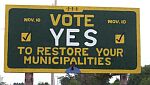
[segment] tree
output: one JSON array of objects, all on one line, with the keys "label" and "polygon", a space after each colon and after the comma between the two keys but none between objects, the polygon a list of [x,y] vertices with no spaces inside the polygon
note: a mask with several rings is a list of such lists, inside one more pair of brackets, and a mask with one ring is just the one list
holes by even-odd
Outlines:
[{"label": "tree", "polygon": [[63,77],[60,79],[61,85],[69,85],[69,78],[67,77]]},{"label": "tree", "polygon": [[13,85],[24,85],[24,83],[13,83]]},{"label": "tree", "polygon": [[114,81],[115,82],[110,85],[120,85],[120,80],[118,78]]},{"label": "tree", "polygon": [[110,85],[109,82],[109,80],[112,76],[109,74],[79,74],[79,80],[81,83],[81,85]]},{"label": "tree", "polygon": [[110,77],[111,79],[111,75],[109,74],[79,74],[77,77],[77,79],[73,78],[69,79],[68,77],[63,77],[61,80],[60,78],[61,84],[62,85],[110,85],[109,82]]},{"label": "tree", "polygon": [[142,79],[142,81],[140,83],[140,85],[150,85],[150,78],[146,78]]},{"label": "tree", "polygon": [[67,76],[65,77],[61,77],[60,79],[61,85],[81,85],[79,81],[77,80],[72,76],[70,78]]},{"label": "tree", "polygon": [[[129,77],[128,85],[148,85],[146,83],[149,82],[149,78],[150,78],[150,65],[145,65],[144,67],[142,67],[142,70],[140,74],[132,74]],[[149,84],[148,84],[149,85]]]},{"label": "tree", "polygon": [[70,79],[69,84],[67,85],[81,85],[79,81],[75,79]]},{"label": "tree", "polygon": [[142,77],[141,79],[141,74],[132,74],[129,76],[128,85],[139,85],[140,81],[141,83]]}]

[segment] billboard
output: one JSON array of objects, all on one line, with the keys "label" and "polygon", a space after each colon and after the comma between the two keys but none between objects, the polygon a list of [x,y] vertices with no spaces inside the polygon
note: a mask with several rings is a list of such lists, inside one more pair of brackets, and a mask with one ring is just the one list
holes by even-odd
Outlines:
[{"label": "billboard", "polygon": [[5,45],[5,64],[4,62],[5,72],[47,72],[64,73],[73,63],[79,70],[80,68],[81,73],[140,73],[140,39],[139,16],[139,8],[116,8],[92,7],[58,6],[32,6],[6,5],[6,12]]}]

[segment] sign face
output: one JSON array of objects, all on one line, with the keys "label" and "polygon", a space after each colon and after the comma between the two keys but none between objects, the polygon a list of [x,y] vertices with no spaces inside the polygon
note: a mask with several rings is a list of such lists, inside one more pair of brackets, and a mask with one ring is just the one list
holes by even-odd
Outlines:
[{"label": "sign face", "polygon": [[5,41],[5,72],[54,72],[63,73],[74,63],[76,68],[80,69],[81,73],[140,73],[140,37],[139,32],[140,34],[139,25],[139,9],[135,8],[117,8],[85,7],[78,7],[44,6],[22,6],[10,5],[6,7],[6,18]]}]

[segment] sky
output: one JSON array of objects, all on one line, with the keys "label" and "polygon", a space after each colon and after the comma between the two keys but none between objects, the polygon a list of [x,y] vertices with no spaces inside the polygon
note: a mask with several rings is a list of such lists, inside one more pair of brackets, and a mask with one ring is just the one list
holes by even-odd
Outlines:
[{"label": "sky", "polygon": [[[140,8],[140,22],[141,46],[141,66],[148,65],[150,64],[149,56],[150,57],[149,53],[150,43],[150,37],[149,39],[150,33],[150,26],[149,28],[150,20],[149,22],[150,16],[150,10],[149,12],[150,4],[149,6],[150,1],[148,0],[58,0],[57,3],[58,6],[88,6],[105,7],[127,7]],[[8,4],[25,5],[50,5],[54,4],[54,0],[0,0],[0,75],[4,77],[3,81],[10,83],[17,82],[24,82],[24,73],[4,73],[3,65],[4,63],[4,37],[5,19],[5,5]],[[50,74],[44,73],[35,73],[34,76],[34,84],[36,84],[41,81],[49,82],[50,84]],[[65,74],[56,74],[55,77],[56,78],[60,76]]]}]

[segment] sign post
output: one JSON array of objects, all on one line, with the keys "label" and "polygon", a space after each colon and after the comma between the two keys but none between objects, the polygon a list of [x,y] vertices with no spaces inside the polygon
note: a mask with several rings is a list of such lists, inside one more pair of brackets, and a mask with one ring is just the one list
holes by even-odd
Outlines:
[{"label": "sign post", "polygon": [[39,72],[64,73],[68,67],[69,68],[74,62],[76,67],[80,69],[81,73],[139,73],[141,69],[140,66],[140,39],[139,16],[139,8],[114,8],[92,7],[82,7],[50,6],[25,6],[7,5],[6,8],[6,19],[5,42],[5,72]]},{"label": "sign post", "polygon": [[25,85],[33,85],[33,73],[25,73]]}]

